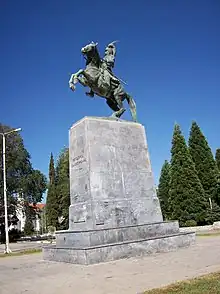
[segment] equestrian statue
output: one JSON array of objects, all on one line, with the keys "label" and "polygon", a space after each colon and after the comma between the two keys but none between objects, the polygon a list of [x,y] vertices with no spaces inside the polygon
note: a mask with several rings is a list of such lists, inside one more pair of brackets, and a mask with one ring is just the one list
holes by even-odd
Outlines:
[{"label": "equestrian statue", "polygon": [[116,118],[120,118],[125,111],[124,105],[123,103],[126,98],[129,106],[133,121],[137,123],[136,105],[134,100],[124,89],[122,85],[122,81],[114,75],[113,70],[115,62],[116,50],[115,41],[109,44],[106,48],[104,58],[102,59],[99,54],[97,47],[97,43],[92,42],[81,49],[81,51],[84,56],[86,60],[86,69],[81,69],[76,73],[71,75],[69,82],[69,86],[74,92],[76,83],[78,82],[84,86],[90,88],[90,92],[86,92],[86,95],[92,97],[95,95],[106,99],[106,102],[110,108],[114,111],[112,117]]}]

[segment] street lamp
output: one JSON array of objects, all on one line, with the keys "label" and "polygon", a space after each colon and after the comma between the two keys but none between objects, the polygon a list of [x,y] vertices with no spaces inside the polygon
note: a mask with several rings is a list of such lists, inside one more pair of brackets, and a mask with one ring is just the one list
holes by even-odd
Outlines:
[{"label": "street lamp", "polygon": [[4,200],[5,218],[5,239],[6,237],[5,244],[5,249],[4,253],[8,254],[8,253],[12,252],[11,251],[9,247],[9,239],[8,226],[8,222],[7,205],[7,195],[6,178],[6,162],[5,158],[6,148],[5,140],[6,136],[14,132],[22,131],[21,130],[21,128],[17,128],[7,132],[4,132],[0,133],[1,136],[2,134],[3,150],[3,176],[4,194]]}]

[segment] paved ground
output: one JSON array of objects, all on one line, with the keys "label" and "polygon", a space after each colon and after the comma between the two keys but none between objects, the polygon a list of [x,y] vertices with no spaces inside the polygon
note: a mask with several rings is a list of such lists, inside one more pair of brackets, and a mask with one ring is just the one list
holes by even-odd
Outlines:
[{"label": "paved ground", "polygon": [[135,294],[143,292],[144,290],[169,284],[178,280],[190,278],[215,271],[220,271],[220,237],[198,237],[196,244],[187,249],[182,249],[178,251],[150,256],[143,258],[122,260],[90,266],[83,266],[43,261],[41,253],[17,257],[0,258],[0,294],[19,294],[23,293],[28,294],[67,294],[71,293],[82,294]]},{"label": "paved ground", "polygon": [[[10,243],[10,249],[14,252],[25,250],[25,249],[40,248],[42,247],[42,244],[41,243],[33,242],[22,242],[20,243]],[[5,245],[4,244],[0,244],[0,253],[3,253],[5,248]]]}]

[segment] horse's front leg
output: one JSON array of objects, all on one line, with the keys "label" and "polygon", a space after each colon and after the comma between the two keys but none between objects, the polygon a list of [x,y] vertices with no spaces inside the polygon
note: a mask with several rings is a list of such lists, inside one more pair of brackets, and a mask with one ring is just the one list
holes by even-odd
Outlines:
[{"label": "horse's front leg", "polygon": [[79,75],[80,75],[82,74],[84,70],[82,69],[79,70],[79,71],[71,75],[69,82],[69,86],[72,91],[76,90],[75,89],[75,85],[78,81],[78,79]]}]

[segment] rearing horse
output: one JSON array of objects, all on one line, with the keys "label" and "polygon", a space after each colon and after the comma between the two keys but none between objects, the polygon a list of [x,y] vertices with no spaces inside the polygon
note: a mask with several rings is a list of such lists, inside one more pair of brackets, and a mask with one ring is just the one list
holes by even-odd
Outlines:
[{"label": "rearing horse", "polygon": [[75,84],[78,82],[84,86],[89,86],[96,95],[106,99],[106,103],[114,112],[111,117],[120,118],[123,113],[127,110],[124,108],[123,101],[126,99],[129,105],[133,121],[137,123],[136,105],[134,100],[128,93],[124,91],[123,87],[120,81],[114,78],[113,74],[108,71],[103,65],[104,61],[100,57],[97,47],[97,43],[92,42],[81,49],[82,54],[86,57],[86,68],[80,70],[74,74],[72,74],[69,83],[70,88],[74,91],[75,89]]}]

